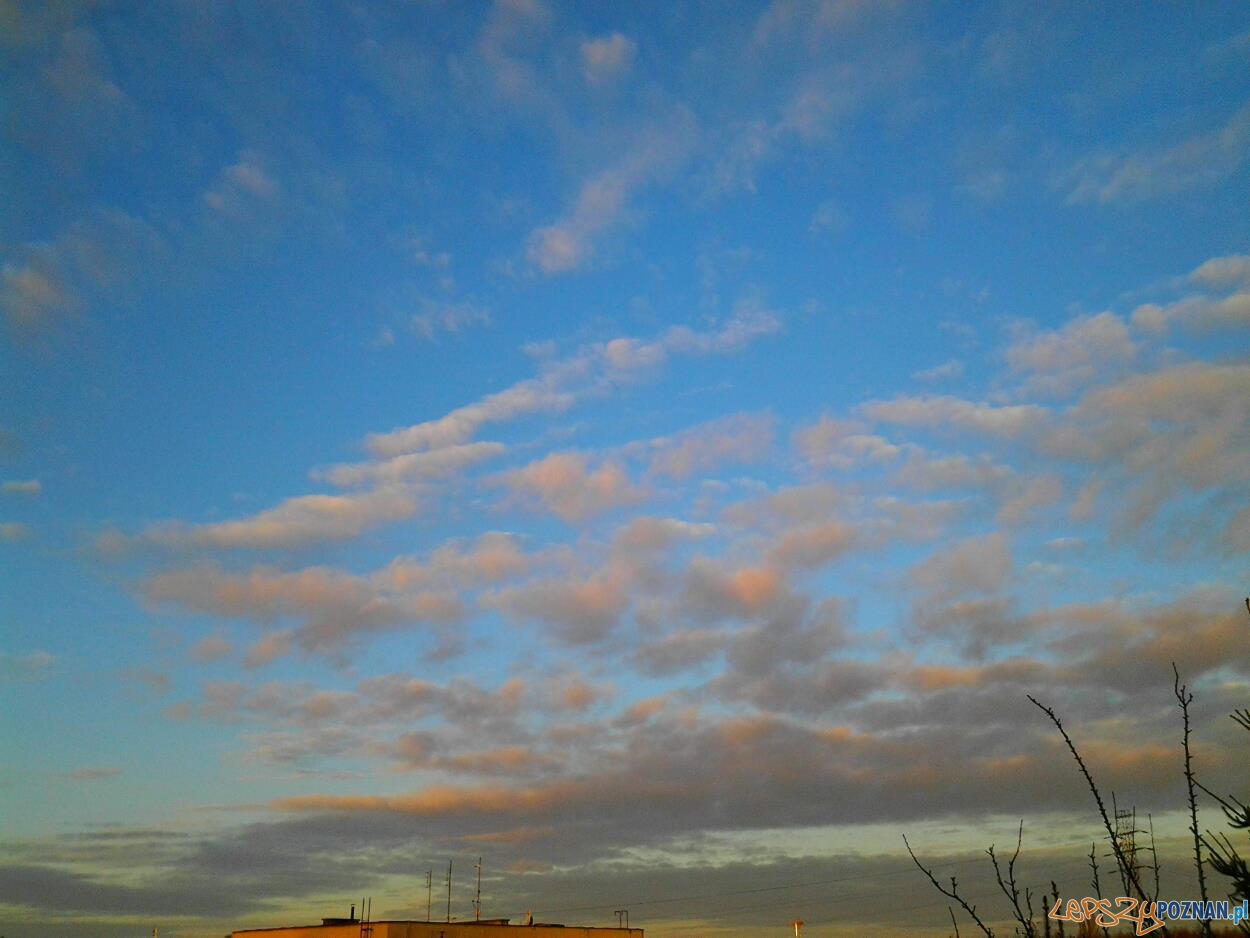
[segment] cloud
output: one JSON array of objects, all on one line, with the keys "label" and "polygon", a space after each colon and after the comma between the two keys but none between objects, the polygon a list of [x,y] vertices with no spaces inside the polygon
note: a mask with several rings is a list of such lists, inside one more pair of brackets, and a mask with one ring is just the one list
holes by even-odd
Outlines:
[{"label": "cloud", "polygon": [[854,526],[835,520],[789,529],[778,541],[769,553],[774,563],[783,568],[814,569],[824,566],[849,551],[856,544],[856,530]]},{"label": "cloud", "polygon": [[[294,644],[314,653],[337,654],[345,644],[374,632],[411,626],[428,627],[445,643],[449,638],[445,628],[463,619],[467,591],[527,573],[536,559],[523,553],[512,536],[492,531],[472,541],[453,541],[439,547],[423,558],[401,556],[369,574],[359,575],[327,567],[312,567],[290,572],[260,565],[240,574],[209,565],[155,573],[142,582],[138,591],[147,601],[230,618],[247,619],[268,626],[266,633],[246,651],[243,662],[246,668],[261,667],[288,654]],[[210,642],[210,651],[219,650],[219,642]]]},{"label": "cloud", "polygon": [[1013,568],[1012,556],[1009,542],[1004,534],[996,532],[966,539],[941,549],[911,569],[908,576],[911,583],[933,597],[946,598],[997,591],[1007,584]]},{"label": "cloud", "polygon": [[591,470],[584,454],[570,452],[552,454],[504,475],[501,481],[520,503],[539,506],[568,522],[580,522],[618,507],[639,503],[647,493],[631,483],[623,467],[613,462],[604,462]]},{"label": "cloud", "polygon": [[221,660],[229,656],[233,650],[232,646],[228,639],[218,634],[214,634],[205,637],[196,643],[190,650],[189,654],[193,661],[200,663],[210,663]]},{"label": "cloud", "polygon": [[1037,428],[1045,419],[1046,411],[1037,405],[997,405],[972,401],[950,396],[910,396],[902,395],[890,400],[869,401],[858,408],[869,419],[896,425],[933,431],[952,430],[958,432],[972,432],[1009,439],[1013,439]]},{"label": "cloud", "polygon": [[244,574],[227,573],[213,566],[157,573],[142,583],[142,595],[152,603],[178,605],[189,610],[268,623],[294,618],[301,621],[294,634],[302,647],[313,652],[334,652],[350,639],[372,632],[408,624],[437,626],[459,621],[463,614],[463,604],[455,594],[438,591],[391,593],[363,578],[327,568],[312,568],[290,573],[259,566]]},{"label": "cloud", "polygon": [[636,46],[632,40],[620,33],[613,33],[607,36],[582,41],[579,49],[582,63],[583,74],[587,82],[593,85],[601,85],[617,79],[630,67],[636,52]]},{"label": "cloud", "polygon": [[866,465],[889,463],[905,452],[903,448],[880,436],[864,432],[867,428],[859,422],[836,420],[826,415],[815,423],[795,431],[792,438],[793,445],[811,466],[847,470]]},{"label": "cloud", "polygon": [[243,661],[244,667],[253,669],[265,666],[288,655],[291,651],[294,635],[288,630],[279,630],[264,635],[250,646],[245,654]]},{"label": "cloud", "polygon": [[787,589],[781,573],[776,570],[764,567],[729,567],[705,558],[695,558],[685,572],[681,602],[683,611],[697,620],[716,621],[727,618],[749,619],[766,613],[777,603],[787,598]]},{"label": "cloud", "polygon": [[368,485],[388,485],[420,482],[456,476],[475,465],[502,455],[507,450],[503,444],[494,441],[450,445],[432,450],[405,454],[374,462],[338,465],[311,473],[314,479],[327,481],[339,487],[356,487]]},{"label": "cloud", "polygon": [[851,219],[848,213],[834,200],[828,199],[818,205],[809,222],[808,229],[810,233],[815,234],[823,233],[840,234],[848,230],[851,224]]},{"label": "cloud", "polygon": [[430,308],[412,317],[409,322],[410,329],[415,335],[428,341],[433,341],[441,335],[455,335],[473,327],[490,325],[491,321],[489,312],[467,303],[440,305],[432,303]]},{"label": "cloud", "polygon": [[163,242],[154,229],[143,220],[115,210],[100,209],[85,215],[65,228],[51,241],[29,242],[18,247],[0,268],[0,307],[14,336],[24,342],[55,336],[97,299],[120,297],[119,289],[141,269],[140,263],[158,254]]},{"label": "cloud", "polygon": [[1250,286],[1250,255],[1230,255],[1207,260],[1189,274],[1189,280],[1202,286],[1213,289],[1222,289],[1243,286]]},{"label": "cloud", "polygon": [[[784,99],[769,117],[750,117],[730,122],[708,148],[710,165],[706,171],[706,184],[714,196],[738,191],[756,192],[758,175],[761,167],[799,148],[825,141],[837,125],[853,116],[868,96],[867,76],[871,69],[857,71],[851,66],[830,69],[818,68],[802,75],[787,92]],[[834,206],[823,213],[819,207],[809,224],[809,230],[837,230],[846,224],[845,216]]]},{"label": "cloud", "polygon": [[373,580],[387,588],[399,591],[443,587],[467,588],[500,582],[526,573],[535,565],[537,558],[522,551],[518,539],[510,534],[499,532],[487,532],[473,541],[455,541],[444,544],[430,553],[424,561],[411,557],[399,556],[373,575]]},{"label": "cloud", "polygon": [[23,654],[17,654],[0,652],[0,681],[23,683],[43,680],[51,675],[57,663],[57,657],[46,651],[39,650]]},{"label": "cloud", "polygon": [[941,364],[912,373],[912,379],[929,382],[955,380],[963,376],[965,369],[964,364],[960,361],[952,359]]},{"label": "cloud", "polygon": [[586,179],[564,215],[552,223],[532,230],[526,245],[526,259],[541,273],[548,276],[568,273],[587,266],[595,252],[595,244],[601,235],[620,224],[636,194],[671,174],[686,158],[696,135],[694,119],[688,112],[679,109],[668,115],[666,121],[642,129],[636,134],[634,147],[616,164]]},{"label": "cloud", "polygon": [[1005,350],[1005,358],[1011,371],[1024,379],[1026,394],[1068,394],[1096,378],[1103,379],[1121,370],[1135,359],[1137,351],[1126,324],[1114,313],[1104,312],[1093,316],[1078,316],[1057,330],[1042,332],[1024,332]]},{"label": "cloud", "polygon": [[729,318],[702,332],[676,325],[651,342],[624,337],[582,347],[565,358],[542,361],[538,376],[524,379],[503,390],[456,409],[442,417],[366,438],[366,446],[376,457],[389,458],[422,450],[442,448],[468,442],[484,424],[504,422],[532,414],[564,412],[582,399],[604,393],[640,369],[655,367],[674,354],[697,355],[729,354],[740,350],[758,339],[780,331],[781,325],[776,315],[753,304],[740,304]]},{"label": "cloud", "polygon": [[30,528],[25,524],[18,522],[0,522],[0,542],[5,542],[14,543],[26,539],[30,534]]},{"label": "cloud", "polygon": [[1220,129],[1193,136],[1168,148],[1132,153],[1098,155],[1079,160],[1063,177],[1059,185],[1067,191],[1066,201],[1070,204],[1094,203],[1104,205],[1114,202],[1130,203],[1169,196],[1192,188],[1212,185],[1231,175],[1241,166],[1250,150],[1250,106],[1239,109]]},{"label": "cloud", "polygon": [[575,645],[593,643],[605,639],[628,607],[629,597],[621,580],[610,573],[578,581],[569,579],[536,581],[497,592],[483,600],[486,605],[512,615],[552,626],[552,634],[562,642]]},{"label": "cloud", "polygon": [[900,467],[894,477],[895,482],[901,486],[927,492],[966,488],[980,488],[988,491],[1001,492],[1017,478],[1015,472],[1005,465],[995,462],[987,456],[970,457],[962,454],[948,456],[915,449],[909,453],[906,463]]},{"label": "cloud", "polygon": [[634,654],[638,669],[645,675],[652,677],[671,675],[684,670],[701,666],[725,650],[732,638],[731,632],[723,629],[696,628],[676,631],[660,639],[640,645]]},{"label": "cloud", "polygon": [[1036,511],[1056,504],[1063,498],[1064,490],[1062,479],[1055,475],[1039,475],[1022,480],[1015,480],[1005,488],[999,509],[995,519],[1000,525],[1014,526],[1022,524]]},{"label": "cloud", "polygon": [[[1134,531],[1183,493],[1231,490],[1250,481],[1250,440],[1245,432],[1250,420],[1250,366],[1188,362],[1134,375],[1088,392],[1034,441],[1042,454],[1093,467],[1117,480],[1115,491],[1122,526]],[[1086,490],[1088,508],[1099,491],[1106,501],[1108,488]]]},{"label": "cloud", "polygon": [[61,34],[56,58],[44,68],[42,77],[49,87],[62,99],[91,107],[106,108],[122,103],[126,97],[120,88],[107,77],[108,65],[106,53],[95,34],[84,28],[72,28]]},{"label": "cloud", "polygon": [[215,187],[205,192],[203,198],[206,205],[215,212],[229,216],[239,216],[249,211],[255,204],[269,201],[277,195],[279,186],[263,168],[263,161],[259,153],[248,150],[240,153],[236,162],[224,168],[221,172]]},{"label": "cloud", "polygon": [[119,776],[122,770],[118,767],[106,766],[90,767],[78,769],[68,773],[66,777],[75,781],[94,781],[110,779]]},{"label": "cloud", "polygon": [[0,493],[7,494],[34,496],[40,495],[42,491],[42,486],[39,480],[35,479],[29,480],[11,480],[0,484]]},{"label": "cloud", "polygon": [[1239,328],[1250,326],[1250,292],[1238,292],[1222,298],[1214,298],[1203,296],[1191,296],[1163,306],[1153,303],[1143,304],[1132,312],[1132,322],[1135,327],[1147,333],[1162,333],[1170,324],[1192,329]]},{"label": "cloud", "polygon": [[775,419],[768,415],[741,414],[714,420],[670,437],[652,440],[647,445],[650,455],[647,472],[650,476],[682,480],[717,469],[724,464],[748,464],[766,460],[772,451]]},{"label": "cloud", "polygon": [[80,302],[74,290],[48,260],[34,259],[22,265],[6,263],[0,271],[0,301],[10,325],[18,335],[29,335],[43,330],[64,319],[67,314],[79,308]]},{"label": "cloud", "polygon": [[[1012,599],[1001,596],[974,596],[946,602],[917,604],[914,614],[917,634],[922,638],[938,637],[954,644],[962,655],[973,661],[984,661],[989,654],[1026,644],[1037,637],[1037,628],[1029,619],[1019,613]],[[989,676],[982,670],[968,669],[957,676],[945,671],[947,681],[958,681],[974,687]],[[927,685],[922,689],[937,690],[937,670],[928,670],[923,678]],[[1026,677],[1022,661],[1017,676]]]},{"label": "cloud", "polygon": [[176,548],[199,547],[215,549],[266,549],[287,548],[355,537],[370,528],[410,517],[418,511],[418,502],[409,491],[398,488],[384,488],[353,495],[307,495],[288,499],[275,507],[243,519],[194,525],[167,523],[148,526],[140,537],[147,543]]},{"label": "cloud", "polygon": [[664,550],[677,543],[692,541],[711,536],[716,530],[712,524],[695,523],[669,518],[641,517],[632,520],[617,530],[614,543],[618,547],[631,552],[647,552]]}]

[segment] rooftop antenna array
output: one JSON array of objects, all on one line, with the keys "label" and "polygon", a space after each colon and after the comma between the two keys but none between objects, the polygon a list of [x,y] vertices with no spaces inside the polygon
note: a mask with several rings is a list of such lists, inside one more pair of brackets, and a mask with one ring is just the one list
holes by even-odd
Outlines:
[{"label": "rooftop antenna array", "polygon": [[432,891],[432,869],[426,872],[427,886],[427,916],[426,920],[428,923],[431,919]]},{"label": "rooftop antenna array", "polygon": [[622,917],[624,923],[623,927],[629,930],[629,911],[626,909],[621,909],[619,910],[614,910],[614,914],[617,916],[618,922],[618,928],[622,927]]},{"label": "rooftop antenna array", "polygon": [[449,858],[446,883],[447,891],[446,922],[450,923],[451,919],[450,914],[452,883],[452,860]]}]

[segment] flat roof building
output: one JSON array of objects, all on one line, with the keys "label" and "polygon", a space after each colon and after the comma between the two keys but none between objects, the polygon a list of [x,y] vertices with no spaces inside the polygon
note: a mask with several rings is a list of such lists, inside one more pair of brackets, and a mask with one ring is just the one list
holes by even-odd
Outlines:
[{"label": "flat roof building", "polygon": [[321,925],[291,926],[238,930],[231,932],[231,938],[643,938],[644,930],[640,928],[579,926],[546,923],[524,924],[511,924],[509,919],[451,922],[435,922],[403,920],[361,922],[355,919],[324,919]]}]

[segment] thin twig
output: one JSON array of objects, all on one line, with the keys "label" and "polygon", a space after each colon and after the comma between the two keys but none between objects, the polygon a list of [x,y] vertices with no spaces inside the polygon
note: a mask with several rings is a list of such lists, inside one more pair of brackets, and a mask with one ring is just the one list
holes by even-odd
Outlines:
[{"label": "thin twig", "polygon": [[984,923],[977,914],[974,906],[969,905],[965,899],[958,894],[956,877],[951,876],[951,886],[949,890],[942,886],[930,870],[921,863],[913,852],[905,835],[903,835],[906,848],[913,861],[926,876],[937,890],[947,897],[959,903],[970,916],[987,938],[994,938],[994,933]]},{"label": "thin twig", "polygon": [[[1178,667],[1173,661],[1174,679],[1174,694],[1181,709],[1183,720],[1183,730],[1184,774],[1186,779],[1191,823],[1190,828],[1193,837],[1195,862],[1201,899],[1205,906],[1209,899],[1206,882],[1199,829],[1195,778],[1193,769],[1190,743],[1191,729],[1189,713],[1189,706],[1194,696],[1188,691],[1187,686],[1180,683]],[[1210,919],[1205,919],[1202,923],[1203,936],[1210,938],[1211,934]]]},{"label": "thin twig", "polygon": [[[1091,851],[1089,856],[1092,873],[1092,878],[1091,885],[1094,897],[1102,899],[1099,875],[1099,870],[1096,857],[1096,842],[1091,842]],[[1109,938],[1109,933],[1106,926],[1100,926],[1105,938]]]},{"label": "thin twig", "polygon": [[1035,930],[1031,914],[1027,917],[1021,908],[1020,901],[1020,894],[1014,871],[1014,867],[1020,851],[1022,840],[1023,818],[1018,829],[1017,846],[1007,865],[1007,878],[1005,882],[992,844],[986,851],[992,862],[999,887],[1012,905],[1016,919],[1023,927],[1026,938],[1035,938]]},{"label": "thin twig", "polygon": [[1073,756],[1092,793],[1111,843],[1117,862],[1129,881],[1136,890],[1140,899],[1146,902],[1147,896],[1141,886],[1137,876],[1124,855],[1106,811],[1105,805],[1098,789],[1088,769],[1069,735],[1064,728],[1062,722],[1053,709],[1041,703],[1031,695],[1026,695],[1030,701],[1047,715],[1059,731]]}]

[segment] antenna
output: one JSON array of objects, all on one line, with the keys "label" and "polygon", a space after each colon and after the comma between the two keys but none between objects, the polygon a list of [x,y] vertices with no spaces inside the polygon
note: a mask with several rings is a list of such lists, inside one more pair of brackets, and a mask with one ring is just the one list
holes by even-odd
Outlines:
[{"label": "antenna", "polygon": [[629,930],[629,913],[627,909],[622,909],[620,910],[614,910],[614,914],[617,916],[618,922],[618,928],[622,928],[622,916],[624,923],[624,928]]},{"label": "antenna", "polygon": [[476,881],[477,879],[475,899],[473,903],[475,912],[475,921],[480,921],[481,903],[481,879],[482,859],[480,856],[476,866]]},{"label": "antenna", "polygon": [[452,882],[452,860],[449,858],[446,884],[447,890],[446,922],[450,923],[450,913]]},{"label": "antenna", "polygon": [[429,922],[431,918],[432,886],[432,869],[426,872],[427,886],[427,917],[426,921]]}]

